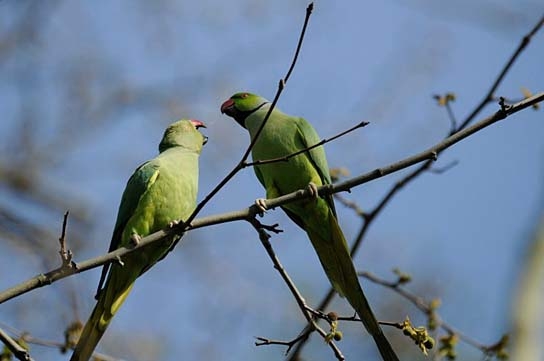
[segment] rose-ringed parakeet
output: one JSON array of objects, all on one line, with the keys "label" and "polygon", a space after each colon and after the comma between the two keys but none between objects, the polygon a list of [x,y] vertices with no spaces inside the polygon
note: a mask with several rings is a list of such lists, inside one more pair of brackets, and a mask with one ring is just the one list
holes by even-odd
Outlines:
[{"label": "rose-ringed parakeet", "polygon": [[[257,177],[266,190],[266,198],[273,198],[308,187],[316,197],[284,205],[282,208],[291,219],[307,233],[329,280],[336,291],[347,299],[362,320],[367,330],[373,337],[384,360],[399,360],[382,331],[361,288],[356,271],[351,259],[347,242],[338,224],[332,195],[317,198],[316,186],[332,183],[330,176],[324,149],[320,146],[284,161],[254,166]],[[275,107],[252,149],[253,161],[280,158],[317,144],[320,140],[314,128],[304,118],[287,115]],[[263,122],[271,104],[268,100],[252,93],[242,92],[234,95],[222,104],[221,111],[235,119],[240,125],[248,130],[252,141]],[[256,200],[257,205],[264,209],[264,201]]]},{"label": "rose-ringed parakeet", "polygon": [[[112,251],[120,247],[127,246],[145,236],[162,229],[176,221],[186,219],[195,210],[198,185],[198,160],[203,145],[207,139],[197,129],[205,126],[202,122],[195,120],[180,120],[170,125],[166,130],[159,146],[160,155],[138,167],[130,178],[123,193],[109,250]],[[178,240],[180,236],[174,236],[164,242],[153,243],[123,257],[119,263],[104,265],[97,295],[97,303],[82,332],[70,361],[85,361],[89,360],[97,344],[114,316],[130,292],[136,279],[164,257]]]}]

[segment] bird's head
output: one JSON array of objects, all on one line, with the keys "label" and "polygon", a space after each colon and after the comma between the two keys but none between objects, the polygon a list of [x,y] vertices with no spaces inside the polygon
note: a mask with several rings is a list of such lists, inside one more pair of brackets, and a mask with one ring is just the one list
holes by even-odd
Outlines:
[{"label": "bird's head", "polygon": [[240,92],[233,95],[221,105],[221,112],[235,119],[242,127],[246,128],[245,123],[245,119],[251,114],[270,102],[268,100],[255,94],[247,92]]},{"label": "bird's head", "polygon": [[200,153],[203,145],[207,142],[208,138],[198,131],[199,128],[206,128],[205,124],[198,120],[188,120],[184,119],[173,123],[168,126],[159,145],[159,152],[162,152],[167,149],[173,147],[180,146]]}]

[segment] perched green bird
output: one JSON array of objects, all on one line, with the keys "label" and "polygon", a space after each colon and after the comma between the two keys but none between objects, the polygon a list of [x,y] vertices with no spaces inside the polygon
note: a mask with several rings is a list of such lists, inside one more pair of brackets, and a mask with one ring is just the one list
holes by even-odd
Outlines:
[{"label": "perched green bird", "polygon": [[[196,207],[196,201],[198,185],[198,160],[203,145],[207,139],[197,129],[206,125],[196,120],[181,120],[172,124],[167,128],[159,145],[159,155],[138,167],[130,178],[123,193],[109,251],[138,242],[140,238],[162,229],[188,217]],[[121,258],[122,264],[114,263],[104,266],[97,293],[97,303],[83,330],[70,361],[85,361],[89,360],[97,344],[114,316],[130,292],[136,279],[164,257],[181,237],[173,236],[165,242],[154,243]]]},{"label": "perched green bird", "polygon": [[[338,223],[332,196],[318,197],[316,187],[331,183],[324,147],[320,146],[284,161],[254,166],[257,177],[266,190],[266,198],[274,198],[307,187],[315,194],[314,198],[287,204],[281,207],[291,219],[307,233],[329,280],[336,291],[347,299],[362,320],[367,330],[373,337],[384,360],[389,361],[398,359],[378,323],[363,292],[349,252],[348,245]],[[318,143],[320,139],[314,128],[304,118],[287,115],[275,107],[252,149],[253,161],[281,158]],[[271,104],[268,100],[252,93],[242,92],[234,95],[222,104],[221,111],[236,120],[240,125],[248,130],[252,141],[263,122]],[[264,210],[266,204],[261,200],[256,200],[257,205]]]}]

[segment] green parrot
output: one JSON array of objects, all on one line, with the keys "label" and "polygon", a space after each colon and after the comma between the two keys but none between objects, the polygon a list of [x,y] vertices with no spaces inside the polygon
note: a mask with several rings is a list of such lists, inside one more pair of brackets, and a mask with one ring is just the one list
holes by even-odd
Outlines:
[{"label": "green parrot", "polygon": [[[378,323],[363,292],[349,252],[348,245],[337,220],[333,198],[329,195],[322,197],[317,196],[317,186],[332,183],[324,150],[322,145],[284,161],[254,166],[257,177],[266,190],[266,198],[274,198],[307,187],[316,197],[288,204],[281,207],[291,219],[307,233],[329,280],[336,292],[347,299],[362,320],[365,327],[373,337],[384,360],[389,361],[398,359]],[[320,139],[314,128],[304,118],[287,115],[275,107],[252,149],[253,161],[280,158],[318,143]],[[252,93],[243,92],[235,94],[221,105],[221,112],[231,117],[249,131],[252,141],[263,122],[271,104],[268,100]],[[266,206],[261,198],[255,201],[264,212]]]},{"label": "green parrot", "polygon": [[[188,217],[196,207],[196,201],[198,185],[198,159],[203,145],[207,139],[197,129],[206,125],[197,120],[181,120],[172,124],[167,128],[159,145],[159,155],[138,167],[130,178],[123,193],[109,251],[138,242],[140,238],[162,229]],[[104,266],[98,288],[97,303],[82,332],[70,361],[85,361],[89,360],[97,344],[114,316],[130,292],[136,279],[164,257],[181,237],[173,236],[165,242],[151,244],[122,258],[123,267],[118,263],[109,264]]]}]

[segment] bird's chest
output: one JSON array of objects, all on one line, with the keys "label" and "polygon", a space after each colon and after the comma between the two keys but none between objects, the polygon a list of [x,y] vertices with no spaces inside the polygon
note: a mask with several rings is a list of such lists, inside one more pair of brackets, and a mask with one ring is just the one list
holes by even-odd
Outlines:
[{"label": "bird's chest", "polygon": [[186,218],[193,210],[196,199],[197,188],[196,179],[186,171],[183,170],[183,165],[188,162],[183,163],[177,163],[167,169],[162,168],[157,180],[146,195],[145,199],[142,199],[142,206],[146,208],[153,220],[153,228],[161,229],[173,220],[178,220]]},{"label": "bird's chest", "polygon": [[300,150],[305,149],[305,145],[301,141],[296,128],[287,126],[279,127],[267,124],[251,152],[254,161],[276,160],[275,162],[256,166],[261,174],[263,179],[262,180],[267,188],[273,184],[283,194],[306,187],[310,181],[314,181],[315,174],[315,170],[306,152],[289,158],[289,156]]}]

